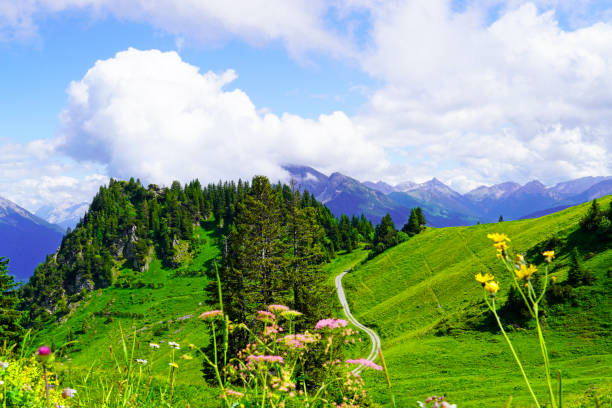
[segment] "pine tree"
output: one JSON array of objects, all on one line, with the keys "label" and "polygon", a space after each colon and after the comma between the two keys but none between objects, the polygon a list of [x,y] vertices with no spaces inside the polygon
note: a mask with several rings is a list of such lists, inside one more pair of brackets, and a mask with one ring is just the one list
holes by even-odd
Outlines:
[{"label": "pine tree", "polygon": [[23,329],[20,324],[22,313],[16,310],[18,299],[15,291],[16,285],[12,276],[8,274],[8,264],[9,260],[0,256],[0,345],[6,341],[8,345],[18,343],[23,333]]},{"label": "pine tree", "polygon": [[380,223],[376,226],[373,243],[374,249],[374,253],[379,253],[397,244],[398,242],[397,231],[390,215],[386,214],[382,219]]},{"label": "pine tree", "polygon": [[591,204],[584,217],[580,221],[580,228],[584,231],[589,232],[593,232],[597,230],[602,220],[603,215],[600,209],[600,207],[596,199],[594,199]]},{"label": "pine tree", "polygon": [[417,207],[415,210],[418,221],[419,227],[419,232],[420,232],[425,228],[426,224],[426,219],[422,210],[421,207]]},{"label": "pine tree", "polygon": [[230,230],[228,252],[224,260],[225,266],[223,273],[224,292],[228,294],[230,318],[245,322],[247,317],[261,307],[272,303],[279,298],[282,287],[282,279],[286,274],[287,262],[284,256],[286,252],[286,243],[282,240],[280,202],[278,197],[273,191],[267,178],[262,176],[253,178],[252,191],[238,207],[234,227]]},{"label": "pine tree", "polygon": [[592,285],[594,281],[594,277],[591,272],[584,267],[579,257],[578,251],[575,247],[570,256],[569,268],[567,283],[573,287],[577,287],[583,285]]},{"label": "pine tree", "polygon": [[412,236],[419,233],[420,229],[419,219],[417,211],[413,208],[411,211],[409,218],[405,225],[402,227],[402,231],[410,236]]}]

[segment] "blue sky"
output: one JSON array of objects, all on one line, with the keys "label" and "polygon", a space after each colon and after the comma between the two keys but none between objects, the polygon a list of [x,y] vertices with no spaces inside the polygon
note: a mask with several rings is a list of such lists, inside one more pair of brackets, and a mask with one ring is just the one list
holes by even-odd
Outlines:
[{"label": "blue sky", "polygon": [[518,0],[482,0],[382,1],[376,0],[248,1],[196,3],[166,0],[148,4],[115,0],[27,0],[22,2],[0,1],[0,194],[33,211],[42,205],[63,206],[89,200],[98,187],[110,177],[138,177],[148,182],[168,183],[174,178],[184,181],[197,177],[205,181],[263,174],[283,178],[282,164],[295,161],[327,172],[339,171],[362,180],[421,181],[436,177],[460,191],[510,180],[523,183],[536,178],[548,184],[582,176],[611,174],[612,122],[612,1]]}]

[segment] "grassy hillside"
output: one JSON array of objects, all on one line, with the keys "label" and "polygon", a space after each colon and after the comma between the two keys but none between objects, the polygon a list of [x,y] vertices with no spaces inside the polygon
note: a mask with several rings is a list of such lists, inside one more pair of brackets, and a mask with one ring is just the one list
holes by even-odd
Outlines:
[{"label": "grassy hillside", "polygon": [[[368,252],[362,248],[337,257],[326,268],[331,286],[338,272],[353,268],[343,281],[354,316],[380,333],[398,407],[409,407],[430,395],[445,394],[460,407],[502,407],[511,395],[516,407],[531,407],[529,396],[503,339],[498,333],[482,300],[482,290],[473,277],[477,272],[490,272],[499,279],[502,287],[497,299],[504,303],[510,286],[510,277],[505,274],[486,235],[492,232],[503,232],[511,236],[514,249],[530,256],[539,252],[536,246],[556,235],[559,255],[552,265],[552,273],[561,284],[567,277],[569,250],[577,246],[586,266],[597,278],[594,285],[577,288],[570,302],[548,306],[545,330],[553,368],[563,371],[566,407],[593,406],[592,395],[597,395],[603,407],[611,402],[612,391],[610,326],[609,269],[612,264],[612,250],[593,238],[577,232],[577,223],[588,207],[588,203],[538,219],[442,229],[430,229],[368,261]],[[200,242],[195,256],[186,258],[180,269],[166,269],[155,259],[147,272],[141,273],[120,267],[113,286],[90,293],[79,303],[71,305],[71,312],[59,322],[48,323],[36,336],[35,344],[53,344],[55,349],[70,340],[76,341],[67,347],[59,360],[67,378],[83,378],[73,373],[94,372],[89,378],[109,379],[115,367],[114,360],[120,353],[121,330],[135,344],[134,358],[148,359],[153,382],[167,382],[172,349],[166,344],[172,340],[182,345],[176,356],[179,366],[174,404],[204,407],[218,405],[218,391],[205,385],[201,371],[203,361],[186,347],[191,343],[201,347],[208,344],[208,332],[197,316],[205,309],[213,263],[219,252],[213,225],[196,230]],[[545,398],[542,364],[534,331],[530,322],[508,319],[502,314],[505,324],[514,324],[510,334],[540,397]],[[366,384],[376,400],[385,406],[391,406],[384,378],[379,372],[365,371]],[[151,353],[150,342],[161,344],[160,350]],[[179,360],[182,354],[194,355],[194,360]],[[607,208],[612,196],[601,200],[602,207]],[[535,254],[533,260],[542,266],[543,260]]]},{"label": "grassy hillside", "polygon": [[[83,301],[73,305],[71,313],[59,322],[50,323],[35,335],[35,343],[55,345],[54,349],[72,339],[75,343],[66,347],[61,362],[66,375],[75,370],[81,372],[93,369],[100,379],[115,369],[114,357],[121,357],[121,329],[130,342],[136,334],[136,348],[134,357],[148,360],[147,370],[151,366],[153,379],[167,380],[172,349],[166,343],[173,341],[181,344],[181,349],[175,352],[180,366],[177,377],[177,396],[174,401],[180,404],[181,398],[192,402],[194,393],[198,395],[197,400],[208,395],[213,402],[219,392],[205,387],[201,371],[202,359],[184,360],[179,357],[185,354],[196,355],[187,347],[191,343],[203,348],[207,345],[209,336],[205,327],[197,316],[210,308],[205,302],[207,296],[206,289],[210,282],[209,276],[214,276],[213,260],[220,254],[211,224],[210,229],[201,228],[196,231],[200,244],[197,254],[179,269],[164,269],[158,259],[152,262],[148,271],[141,273],[126,268],[119,272],[114,286],[92,292]],[[160,344],[160,349],[153,352],[148,343]],[[112,346],[114,355],[109,351]]]},{"label": "grassy hillside", "polygon": [[[518,252],[526,252],[528,259],[543,268],[545,263],[536,246],[556,235],[559,240],[558,256],[551,266],[552,273],[561,284],[567,277],[569,251],[576,246],[585,259],[584,266],[596,275],[595,285],[574,289],[574,299],[564,303],[549,306],[545,334],[548,341],[552,368],[562,370],[567,406],[593,406],[592,394],[598,394],[600,402],[609,403],[612,390],[612,343],[609,338],[610,318],[610,282],[609,269],[612,264],[612,250],[593,237],[577,231],[579,221],[590,205],[584,204],[538,219],[429,230],[363,264],[345,278],[346,293],[354,315],[362,322],[377,330],[381,337],[399,406],[413,406],[415,401],[433,394],[445,394],[461,407],[503,406],[511,395],[515,406],[530,406],[529,396],[503,338],[491,323],[488,310],[482,301],[482,289],[473,278],[477,272],[493,273],[502,285],[497,299],[503,304],[507,296],[511,278],[497,259],[487,233],[504,232],[512,238],[512,246]],[[545,398],[542,364],[536,337],[528,322],[505,319],[505,324],[515,323],[511,336],[530,376],[537,381],[536,393]],[[375,382],[380,390],[379,401],[388,402],[383,376],[369,375],[365,381]],[[603,208],[609,208],[611,196],[599,200]]]}]

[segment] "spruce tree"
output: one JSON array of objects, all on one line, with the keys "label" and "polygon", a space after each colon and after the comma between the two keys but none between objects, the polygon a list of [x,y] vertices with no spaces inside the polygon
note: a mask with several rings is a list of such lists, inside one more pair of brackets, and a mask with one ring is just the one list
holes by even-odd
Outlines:
[{"label": "spruce tree", "polygon": [[418,220],[419,228],[419,232],[421,231],[425,228],[426,224],[426,219],[422,210],[421,207],[417,207],[415,210],[416,215]]},{"label": "spruce tree", "polygon": [[567,283],[573,287],[577,287],[583,285],[592,285],[594,281],[594,277],[591,272],[584,267],[579,257],[577,248],[574,248],[570,256],[569,268]]},{"label": "spruce tree", "polygon": [[278,300],[280,293],[283,289],[282,280],[286,275],[287,261],[284,255],[288,249],[281,230],[281,214],[279,197],[274,193],[268,179],[262,176],[253,178],[252,191],[239,206],[235,219],[235,227],[230,230],[228,253],[224,260],[225,266],[223,273],[224,292],[228,295],[230,318],[245,322],[248,316],[263,306]]},{"label": "spruce tree", "polygon": [[23,329],[20,324],[22,313],[16,310],[18,299],[17,295],[15,291],[16,285],[12,276],[8,274],[8,264],[9,260],[4,257],[0,257],[0,345],[6,341],[9,345],[19,342],[23,333]]},{"label": "spruce tree", "polygon": [[417,212],[415,208],[414,207],[411,211],[409,218],[405,225],[402,227],[402,231],[410,236],[417,234],[420,230],[419,218]]},{"label": "spruce tree", "polygon": [[397,244],[398,242],[397,231],[390,215],[386,214],[382,219],[380,223],[376,226],[373,243],[375,253],[379,253]]},{"label": "spruce tree", "polygon": [[580,227],[583,231],[588,232],[593,232],[597,230],[600,223],[601,223],[603,215],[600,209],[600,207],[596,199],[594,199],[591,204],[584,217],[580,221]]}]

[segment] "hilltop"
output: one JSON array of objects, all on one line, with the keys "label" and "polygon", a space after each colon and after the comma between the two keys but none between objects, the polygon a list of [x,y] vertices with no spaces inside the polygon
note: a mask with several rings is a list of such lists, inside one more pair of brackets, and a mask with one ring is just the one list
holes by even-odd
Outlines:
[{"label": "hilltop", "polygon": [[[516,406],[529,406],[529,398],[505,344],[482,301],[482,290],[473,277],[478,272],[490,272],[500,279],[502,288],[497,299],[502,304],[506,301],[511,280],[497,259],[487,234],[497,232],[505,233],[511,237],[513,249],[526,254],[528,260],[544,268],[544,259],[537,254],[545,249],[554,249],[559,256],[550,267],[560,286],[567,280],[571,251],[577,248],[586,268],[594,274],[596,279],[593,285],[574,288],[569,296],[558,303],[549,302],[545,322],[553,368],[562,370],[568,401],[581,398],[591,388],[609,396],[611,378],[608,368],[612,363],[611,344],[609,336],[610,306],[609,296],[612,259],[612,245],[593,234],[580,231],[578,224],[591,204],[583,204],[542,218],[465,227],[430,229],[366,262],[345,277],[345,290],[353,313],[358,320],[377,331],[382,336],[382,345],[396,390],[404,407],[430,394],[447,394],[462,407],[501,406],[512,395]],[[528,322],[502,311],[502,318],[511,329],[520,354],[527,359],[528,370],[534,377],[541,364],[536,340]],[[600,200],[601,208],[609,208],[612,196]],[[385,386],[382,379],[373,379],[382,390]]]}]

